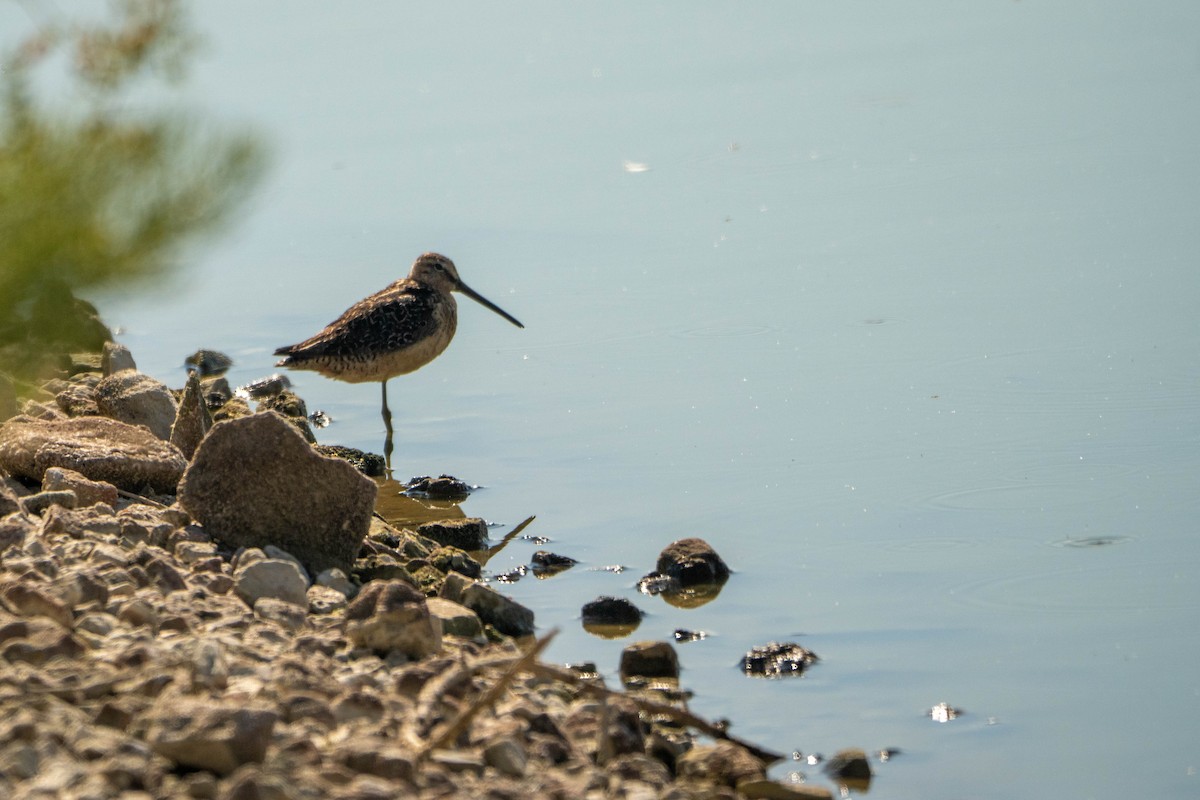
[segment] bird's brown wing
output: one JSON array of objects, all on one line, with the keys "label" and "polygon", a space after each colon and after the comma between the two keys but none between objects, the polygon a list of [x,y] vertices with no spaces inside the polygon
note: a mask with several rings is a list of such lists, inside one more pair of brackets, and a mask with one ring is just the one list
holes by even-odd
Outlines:
[{"label": "bird's brown wing", "polygon": [[435,332],[437,327],[435,312],[437,295],[434,291],[410,284],[390,287],[355,304],[319,333],[297,344],[278,348],[274,354],[288,357],[284,361],[295,363],[318,358],[343,358],[355,360],[408,347]]}]

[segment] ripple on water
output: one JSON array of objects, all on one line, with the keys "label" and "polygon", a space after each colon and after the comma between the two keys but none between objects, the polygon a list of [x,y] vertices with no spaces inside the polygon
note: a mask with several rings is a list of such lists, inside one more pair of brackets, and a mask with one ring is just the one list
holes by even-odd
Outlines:
[{"label": "ripple on water", "polygon": [[777,332],[778,329],[770,326],[755,324],[747,324],[725,323],[686,328],[676,331],[673,335],[685,338],[731,338],[757,336]]},{"label": "ripple on water", "polygon": [[1063,464],[1033,467],[1003,478],[997,484],[943,492],[917,500],[915,504],[918,508],[938,510],[1013,511],[1032,509],[1065,508],[1094,504],[1098,493],[1111,500],[1126,495],[1133,490],[1133,478],[1140,474],[1137,467],[1129,465],[1081,462],[1074,464]]},{"label": "ripple on water", "polygon": [[1115,564],[1080,565],[1075,567],[968,582],[953,588],[949,594],[964,605],[1012,611],[1033,611],[1068,614],[1088,614],[1130,611],[1145,612],[1180,611],[1200,608],[1200,594],[1193,590],[1198,564],[1170,560],[1137,565]]}]

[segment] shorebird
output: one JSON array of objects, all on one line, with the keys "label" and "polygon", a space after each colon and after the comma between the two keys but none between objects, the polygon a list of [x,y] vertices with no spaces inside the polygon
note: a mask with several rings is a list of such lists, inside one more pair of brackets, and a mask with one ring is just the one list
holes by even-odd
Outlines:
[{"label": "shorebird", "polygon": [[392,423],[387,401],[387,382],[390,378],[412,372],[429,363],[444,351],[456,333],[457,307],[452,292],[461,292],[521,328],[521,322],[465,284],[451,259],[436,253],[424,253],[415,260],[407,277],[394,282],[384,289],[356,303],[317,334],[299,343],[277,349],[274,354],[284,356],[276,365],[294,369],[315,371],[327,377],[353,383],[380,381],[382,388],[382,412],[387,433],[387,451],[391,449]]}]

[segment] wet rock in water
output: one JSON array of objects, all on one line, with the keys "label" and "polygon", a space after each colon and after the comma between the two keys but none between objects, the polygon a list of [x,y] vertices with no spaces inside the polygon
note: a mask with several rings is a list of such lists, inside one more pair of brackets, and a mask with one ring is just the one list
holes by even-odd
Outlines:
[{"label": "wet rock in water", "polygon": [[155,752],[184,768],[209,770],[221,775],[227,775],[243,764],[263,761],[278,714],[272,710],[249,707],[244,703],[217,702],[207,698],[174,697],[163,696],[147,715],[146,741]]},{"label": "wet rock in water", "polygon": [[39,420],[17,416],[0,426],[0,468],[17,478],[40,482],[47,468],[58,466],[75,471],[94,481],[103,481],[130,492],[140,492],[147,486],[159,493],[173,493],[187,463],[178,449],[155,436],[145,428],[102,417],[86,417],[58,420]]},{"label": "wet rock in water", "polygon": [[676,642],[683,643],[697,641],[707,638],[708,634],[703,631],[694,631],[686,629],[676,629],[673,634]]},{"label": "wet rock in water", "polygon": [[178,502],[214,537],[233,547],[260,547],[273,544],[297,557],[313,575],[333,566],[349,573],[369,527],[377,486],[346,463],[317,454],[285,419],[272,411],[216,424],[198,448],[179,485]]},{"label": "wet rock in water", "polygon": [[170,442],[180,449],[186,458],[190,460],[198,446],[213,424],[213,420],[206,403],[198,374],[191,370],[179,401],[176,417],[171,428]]},{"label": "wet rock in water", "polygon": [[105,343],[101,358],[101,369],[103,376],[107,377],[119,372],[127,370],[136,370],[136,364],[129,349],[124,345],[111,341]]},{"label": "wet rock in water", "polygon": [[776,678],[801,675],[803,671],[819,660],[817,655],[795,643],[772,643],[754,648],[741,659],[741,668],[745,674],[756,677]]},{"label": "wet rock in water", "polygon": [[169,440],[177,412],[176,401],[166,385],[146,375],[135,372],[126,371],[117,373],[101,380],[96,387],[96,402],[101,415],[133,425],[146,425],[160,440]]},{"label": "wet rock in water", "polygon": [[280,393],[291,388],[292,384],[287,376],[279,374],[272,375],[252,381],[240,387],[239,391],[245,392],[251,398],[255,400],[261,400]]},{"label": "wet rock in water", "polygon": [[202,377],[206,377],[222,375],[232,367],[234,362],[228,355],[214,350],[200,349],[186,358],[184,362],[185,366],[194,368]]},{"label": "wet rock in water", "polygon": [[316,439],[308,422],[306,405],[302,399],[288,389],[280,392],[266,395],[258,400],[257,412],[275,411],[287,419],[301,434],[311,444],[316,444]]},{"label": "wet rock in water", "polygon": [[434,623],[423,594],[404,581],[375,581],[364,587],[345,609],[345,629],[347,637],[358,646],[381,652],[398,651],[413,659],[419,659],[439,651],[441,646],[441,632]]},{"label": "wet rock in water", "polygon": [[406,493],[413,496],[447,500],[464,499],[470,494],[471,488],[464,482],[447,474],[435,478],[429,476],[413,477],[406,486]]},{"label": "wet rock in water", "polygon": [[307,605],[308,582],[299,565],[291,560],[268,558],[256,547],[243,552],[233,572],[234,590],[251,608],[262,598],[272,598],[303,607]]},{"label": "wet rock in water", "polygon": [[419,535],[444,545],[452,546],[465,551],[476,552],[488,549],[487,526],[483,519],[477,518],[465,518],[457,520],[447,520],[420,525],[417,531]]},{"label": "wet rock in water", "polygon": [[635,625],[640,623],[644,613],[627,599],[610,596],[602,596],[583,605],[581,613],[583,624],[588,625]]},{"label": "wet rock in water", "polygon": [[117,488],[110,483],[91,480],[76,471],[59,467],[50,467],[44,473],[42,487],[44,491],[70,490],[77,499],[77,506],[88,506],[102,503],[112,506],[116,505],[118,498]]},{"label": "wet rock in water", "polygon": [[349,463],[362,473],[370,477],[383,477],[385,473],[385,460],[382,456],[354,448],[337,445],[317,445],[315,449],[320,453],[328,457],[338,458]]},{"label": "wet rock in water", "polygon": [[677,654],[673,646],[666,642],[654,641],[642,641],[627,646],[621,653],[619,670],[622,680],[627,682],[630,678],[658,678],[679,679],[679,666]]},{"label": "wet rock in water", "polygon": [[531,565],[535,575],[540,578],[556,575],[568,569],[578,563],[575,559],[543,550],[538,550],[531,556]]},{"label": "wet rock in water", "polygon": [[679,757],[676,762],[676,771],[680,778],[737,788],[740,782],[759,781],[765,778],[765,769],[763,763],[746,749],[730,741],[720,741],[712,745],[698,745]]},{"label": "wet rock in water", "polygon": [[866,789],[872,778],[872,771],[865,751],[857,748],[849,748],[838,751],[826,761],[823,767],[824,771],[833,778],[851,785],[860,790]]},{"label": "wet rock in water", "polygon": [[502,634],[515,637],[530,635],[535,631],[533,611],[481,582],[470,579],[457,573],[450,573],[446,577],[439,595],[473,610],[485,624],[489,624]]},{"label": "wet rock in water", "polygon": [[660,554],[656,566],[657,572],[676,579],[683,588],[700,584],[723,583],[729,576],[730,572],[726,564],[709,544],[701,539],[692,537],[679,540],[667,546]]}]

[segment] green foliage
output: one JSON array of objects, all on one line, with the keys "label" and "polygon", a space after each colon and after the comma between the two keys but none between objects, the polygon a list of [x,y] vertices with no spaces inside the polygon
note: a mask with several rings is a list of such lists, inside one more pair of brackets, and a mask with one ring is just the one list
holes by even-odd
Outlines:
[{"label": "green foliage", "polygon": [[[33,313],[40,297],[66,286],[71,291],[161,275],[172,263],[182,245],[226,222],[263,170],[263,148],[251,135],[222,133],[178,112],[131,112],[120,101],[131,80],[177,77],[192,46],[177,0],[127,0],[117,7],[115,26],[43,31],[3,59],[0,69],[0,343],[22,335],[27,339],[54,340],[53,320],[38,320]],[[81,108],[54,108],[35,99],[35,72],[58,50],[72,51],[71,86],[84,100]]]}]

